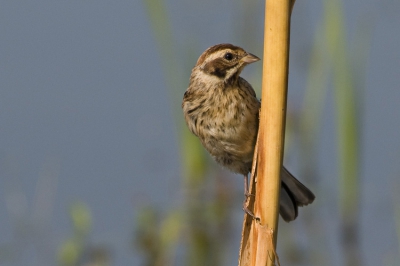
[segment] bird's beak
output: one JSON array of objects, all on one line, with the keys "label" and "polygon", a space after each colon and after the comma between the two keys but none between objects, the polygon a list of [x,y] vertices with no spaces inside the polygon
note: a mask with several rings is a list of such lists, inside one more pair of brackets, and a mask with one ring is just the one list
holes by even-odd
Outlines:
[{"label": "bird's beak", "polygon": [[255,62],[260,60],[261,59],[256,56],[250,53],[249,52],[246,56],[242,57],[241,61],[248,64]]}]

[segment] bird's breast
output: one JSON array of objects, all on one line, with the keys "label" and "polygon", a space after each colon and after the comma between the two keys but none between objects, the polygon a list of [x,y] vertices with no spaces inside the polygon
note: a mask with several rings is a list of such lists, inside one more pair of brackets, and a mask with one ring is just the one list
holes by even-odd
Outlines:
[{"label": "bird's breast", "polygon": [[197,134],[205,147],[213,156],[223,156],[227,154],[243,161],[251,161],[254,149],[255,141],[258,128],[258,118],[259,102],[255,97],[237,88],[230,88],[223,91],[216,91],[213,97],[208,98],[203,104],[202,111],[198,113],[196,128]]}]

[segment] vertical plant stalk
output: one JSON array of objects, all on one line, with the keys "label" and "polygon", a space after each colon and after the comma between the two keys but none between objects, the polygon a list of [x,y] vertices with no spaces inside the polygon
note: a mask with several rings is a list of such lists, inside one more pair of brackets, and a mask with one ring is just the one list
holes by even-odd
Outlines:
[{"label": "vertical plant stalk", "polygon": [[290,14],[294,1],[286,0],[267,0],[265,6],[264,45],[262,89],[262,102],[260,116],[260,123],[257,148],[257,183],[253,174],[250,192],[255,195],[249,198],[248,207],[258,219],[254,219],[245,213],[239,260],[239,265],[275,266],[277,231],[278,233],[279,203],[279,198],[281,183],[280,175],[282,164],[284,145],[288,75],[289,40],[290,24]]},{"label": "vertical plant stalk", "polygon": [[338,0],[334,1],[325,1],[326,15],[326,28],[327,50],[333,66],[333,81],[335,97],[337,129],[338,143],[339,178],[340,184],[339,189],[342,238],[342,244],[344,255],[345,265],[352,266],[362,265],[359,235],[359,207],[360,203],[359,178],[359,122],[357,119],[357,107],[359,103],[356,96],[355,87],[352,74],[353,74],[347,51],[344,21],[344,16],[343,12],[342,1]]}]

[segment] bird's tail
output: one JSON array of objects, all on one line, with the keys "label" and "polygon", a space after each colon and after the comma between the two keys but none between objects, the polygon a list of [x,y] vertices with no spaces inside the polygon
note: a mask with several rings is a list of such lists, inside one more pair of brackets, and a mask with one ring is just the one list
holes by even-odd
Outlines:
[{"label": "bird's tail", "polygon": [[299,181],[284,167],[282,167],[281,177],[282,183],[281,182],[280,203],[280,213],[282,217],[287,223],[297,218],[298,213],[298,207],[305,206],[312,203],[315,198],[314,194],[305,186]]}]

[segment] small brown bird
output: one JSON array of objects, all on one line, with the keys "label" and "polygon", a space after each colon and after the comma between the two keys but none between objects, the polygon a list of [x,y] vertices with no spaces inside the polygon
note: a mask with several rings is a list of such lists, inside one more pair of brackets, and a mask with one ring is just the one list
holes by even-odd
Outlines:
[{"label": "small brown bird", "polygon": [[[191,74],[189,86],[184,95],[182,106],[185,119],[190,131],[199,138],[204,147],[218,163],[236,173],[242,174],[245,178],[245,196],[249,195],[247,190],[248,174],[251,169],[259,122],[259,110],[261,105],[252,87],[246,80],[239,76],[245,65],[261,60],[256,56],[247,52],[241,48],[230,44],[218,44],[207,49],[199,58]],[[281,173],[282,187],[280,195],[280,213],[283,219],[288,222],[294,220],[298,214],[298,206],[304,206],[312,203],[315,197],[313,193],[301,183],[283,167]]]}]

